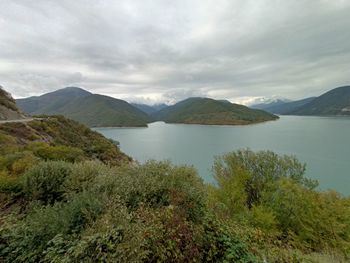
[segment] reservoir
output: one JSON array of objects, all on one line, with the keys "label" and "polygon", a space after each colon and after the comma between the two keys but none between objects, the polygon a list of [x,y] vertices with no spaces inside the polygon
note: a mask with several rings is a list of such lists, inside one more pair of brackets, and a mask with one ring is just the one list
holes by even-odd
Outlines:
[{"label": "reservoir", "polygon": [[148,128],[96,128],[95,130],[107,137],[119,141],[121,150],[140,162],[150,159],[163,160],[169,160],[176,164],[183,164],[192,165],[197,169],[200,176],[207,182],[214,182],[211,169],[215,156],[243,148],[249,148],[253,150],[271,150],[279,154],[295,155],[301,162],[306,163],[306,177],[319,180],[321,190],[334,189],[346,195],[350,195],[350,118],[344,117],[314,117],[292,116],[281,116],[280,120],[245,126],[214,126],[202,125],[168,124],[161,122],[150,123]]}]

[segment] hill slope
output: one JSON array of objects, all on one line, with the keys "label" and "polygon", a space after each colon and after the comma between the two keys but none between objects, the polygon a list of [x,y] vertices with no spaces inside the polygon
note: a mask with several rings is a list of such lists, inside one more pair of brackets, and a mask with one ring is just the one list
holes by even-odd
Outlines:
[{"label": "hill slope", "polygon": [[9,93],[7,92],[0,86],[0,120],[10,120],[21,119],[25,118],[24,113],[20,112],[16,105],[15,101]]},{"label": "hill slope", "polygon": [[18,106],[24,111],[33,115],[46,114],[61,114],[67,117],[80,122],[91,127],[112,126],[116,127],[125,126],[131,126],[135,127],[140,126],[146,126],[150,119],[147,114],[124,101],[110,97],[91,93],[79,88],[70,87],[36,97],[33,97],[17,100]]},{"label": "hill slope", "polygon": [[336,88],[316,98],[310,102],[302,106],[297,109],[287,112],[287,114],[292,115],[308,115],[329,116],[333,116],[337,115],[342,116],[350,116],[350,86],[345,86]]},{"label": "hill slope", "polygon": [[106,163],[118,164],[121,162],[131,160],[128,156],[121,152],[115,142],[107,139],[100,134],[75,121],[67,119],[62,116],[44,116],[40,119],[35,119],[29,122],[24,123],[20,122],[5,123],[0,125],[0,154],[7,154],[14,152],[28,151],[33,153],[36,157],[40,158],[58,160],[64,160],[97,159]]},{"label": "hill slope", "polygon": [[245,106],[230,103],[225,101],[221,101],[207,98],[190,98],[159,111],[151,116],[156,120],[164,121],[168,123],[202,124],[211,125],[233,125],[257,123],[260,122],[277,119],[278,117],[272,114],[259,110],[251,109]]}]

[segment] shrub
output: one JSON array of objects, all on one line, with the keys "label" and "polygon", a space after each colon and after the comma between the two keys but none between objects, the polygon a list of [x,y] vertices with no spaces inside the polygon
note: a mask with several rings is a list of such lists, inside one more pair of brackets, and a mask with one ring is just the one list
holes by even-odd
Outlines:
[{"label": "shrub", "polygon": [[44,160],[51,160],[60,161],[58,160],[72,162],[80,161],[84,160],[84,152],[80,149],[73,147],[61,145],[57,146],[52,146],[48,144],[41,142],[35,142],[37,143],[32,143],[26,146],[26,150],[27,149],[31,150],[34,154]]},{"label": "shrub", "polygon": [[71,166],[70,175],[66,179],[64,183],[64,188],[67,193],[74,193],[81,192],[88,189],[92,188],[95,181],[98,180],[98,177],[103,175],[110,174],[110,168],[106,165],[101,162],[97,161],[84,161],[86,162],[77,163]]},{"label": "shrub", "polygon": [[270,151],[261,151],[256,153],[249,150],[240,150],[238,151],[229,153],[215,159],[213,168],[215,177],[219,183],[222,183],[233,178],[242,176],[242,171],[246,174],[247,178],[244,187],[247,196],[246,203],[248,208],[250,208],[255,204],[259,204],[264,191],[269,191],[269,186],[281,178],[289,178],[299,184],[309,189],[313,189],[318,185],[317,181],[312,180],[304,177],[305,169],[305,164],[301,164],[294,156],[280,156]]},{"label": "shrub", "polygon": [[24,178],[23,192],[29,199],[34,200],[38,200],[44,202],[45,204],[54,202],[62,199],[65,191],[63,184],[67,176],[71,173],[72,165],[68,163],[60,161],[52,161],[48,162],[42,162],[35,166],[25,173]]},{"label": "shrub", "polygon": [[209,205],[218,216],[227,223],[233,221],[245,226],[262,230],[266,236],[267,246],[297,248],[304,252],[317,251],[326,251],[330,250],[348,256],[350,249],[350,199],[339,196],[339,194],[318,192],[314,189],[317,183],[304,177],[304,166],[297,161],[294,157],[280,156],[270,152],[262,152],[254,153],[248,150],[244,150],[227,154],[222,157],[218,157],[214,165],[215,176],[218,185],[209,187]]},{"label": "shrub", "polygon": [[69,202],[65,203],[58,202],[51,206],[39,206],[29,213],[23,222],[15,226],[9,226],[5,229],[3,229],[1,235],[3,239],[0,245],[0,257],[6,257],[7,261],[26,262],[39,262],[44,256],[44,252],[50,245],[50,241],[59,235],[64,235],[69,239],[70,236],[77,238],[76,235],[88,224],[94,221],[101,212],[102,208],[102,203],[89,193],[82,193],[73,197]]},{"label": "shrub", "polygon": [[14,175],[20,175],[22,174],[31,167],[33,166],[38,159],[30,152],[28,151],[23,151],[21,152],[17,152],[4,155],[0,157],[0,170],[7,171],[9,174]]}]

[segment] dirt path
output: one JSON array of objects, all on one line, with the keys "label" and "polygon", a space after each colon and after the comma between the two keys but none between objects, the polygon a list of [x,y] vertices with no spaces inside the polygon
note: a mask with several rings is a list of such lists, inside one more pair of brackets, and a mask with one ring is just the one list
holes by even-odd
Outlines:
[{"label": "dirt path", "polygon": [[23,123],[28,122],[34,120],[34,118],[28,118],[24,119],[10,120],[0,120],[0,125],[6,123],[21,122]]}]

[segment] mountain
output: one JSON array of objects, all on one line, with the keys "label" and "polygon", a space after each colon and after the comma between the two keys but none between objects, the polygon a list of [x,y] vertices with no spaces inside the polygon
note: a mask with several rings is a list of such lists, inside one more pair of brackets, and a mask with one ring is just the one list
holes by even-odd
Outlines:
[{"label": "mountain", "polygon": [[131,105],[148,114],[151,114],[157,111],[157,110],[152,107],[152,106],[145,104],[131,103]]},{"label": "mountain", "polygon": [[308,103],[314,100],[316,98],[314,97],[311,97],[300,100],[283,103],[277,105],[273,105],[265,108],[264,110],[270,112],[270,113],[279,114],[283,115],[295,110]]},{"label": "mountain", "polygon": [[287,112],[288,115],[305,115],[328,116],[350,116],[350,86],[342,86],[344,87],[339,87],[327,92],[298,108]]},{"label": "mountain", "polygon": [[48,114],[48,115],[57,114],[61,114],[67,117],[82,123],[91,127],[96,127],[109,126],[113,127],[128,126],[133,127],[146,126],[150,119],[148,115],[125,101],[106,96],[91,93],[80,88],[74,87],[69,87],[36,97],[32,97],[24,99],[18,99],[17,104],[23,111],[33,115]]},{"label": "mountain", "polygon": [[12,98],[11,94],[10,94],[3,89],[4,88],[0,86],[0,120],[12,120],[21,119],[25,118],[25,115],[17,108],[15,100]]},{"label": "mountain", "polygon": [[261,103],[255,104],[250,106],[250,108],[265,110],[271,112],[271,111],[267,110],[274,107],[277,107],[286,103],[292,102],[290,100],[286,99],[275,99],[271,100],[267,100]]},{"label": "mountain", "polygon": [[274,114],[280,114],[282,115],[294,110],[295,110],[304,105],[312,101],[316,97],[311,97],[304,99],[295,101],[285,100],[277,100],[273,102],[257,104],[251,106],[252,108],[261,109]]},{"label": "mountain", "polygon": [[213,125],[233,125],[257,123],[260,122],[277,119],[278,117],[272,114],[259,110],[251,109],[245,106],[231,103],[227,101],[221,101],[208,98],[200,98],[197,97],[184,100],[172,106],[170,106],[151,115],[155,120],[164,121],[168,123],[202,124]]},{"label": "mountain", "polygon": [[151,106],[157,111],[159,111],[163,109],[168,107],[170,105],[168,105],[164,103],[159,103],[161,104],[155,104]]},{"label": "mountain", "polygon": [[158,104],[150,105],[144,104],[132,103],[130,104],[142,111],[148,114],[151,114],[164,108],[168,107],[168,105],[161,103],[163,104]]}]

